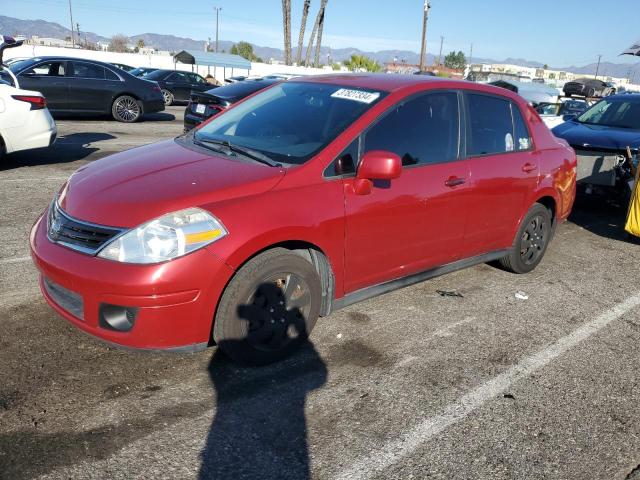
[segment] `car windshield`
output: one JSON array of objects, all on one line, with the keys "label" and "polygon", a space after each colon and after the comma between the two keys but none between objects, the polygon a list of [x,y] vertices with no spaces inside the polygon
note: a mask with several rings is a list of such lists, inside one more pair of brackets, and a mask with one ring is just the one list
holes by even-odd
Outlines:
[{"label": "car windshield", "polygon": [[640,101],[632,101],[628,99],[613,98],[602,100],[589,109],[577,119],[581,123],[631,129],[640,130]]},{"label": "car windshield", "polygon": [[167,70],[156,70],[145,74],[145,78],[153,80],[156,80],[164,78],[167,74]]},{"label": "car windshield", "polygon": [[278,162],[290,164],[303,164],[328,144],[340,133],[376,103],[385,96],[384,92],[321,83],[290,82],[280,84],[261,92],[220,115],[196,131],[194,141],[224,142],[256,151]]}]

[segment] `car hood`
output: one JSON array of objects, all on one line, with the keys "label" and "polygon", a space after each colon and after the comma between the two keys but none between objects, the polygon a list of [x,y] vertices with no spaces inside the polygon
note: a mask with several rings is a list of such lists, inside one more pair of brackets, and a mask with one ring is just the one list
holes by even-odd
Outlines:
[{"label": "car hood", "polygon": [[625,129],[596,125],[583,124],[572,120],[564,123],[556,127],[552,130],[555,136],[564,139],[573,147],[599,148],[607,150],[622,150],[629,146],[634,149],[640,148],[640,131],[631,129]]},{"label": "car hood", "polygon": [[206,206],[216,202],[263,193],[275,187],[285,175],[285,169],[230,158],[184,147],[174,140],[168,140],[119,153],[94,162],[80,169],[72,175],[60,195],[60,206],[70,215],[80,220],[103,225],[132,228],[166,213],[194,206]]}]

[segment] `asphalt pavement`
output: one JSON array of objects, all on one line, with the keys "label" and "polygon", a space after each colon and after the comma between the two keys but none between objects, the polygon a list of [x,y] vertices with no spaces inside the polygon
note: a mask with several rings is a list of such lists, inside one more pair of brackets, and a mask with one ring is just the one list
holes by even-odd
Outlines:
[{"label": "asphalt pavement", "polygon": [[603,202],[580,200],[569,222],[560,226],[542,264],[531,274],[518,276],[485,264],[409,287],[349,307],[320,320],[306,349],[288,360],[263,368],[236,367],[214,348],[195,354],[140,353],[115,349],[78,331],[57,315],[41,298],[28,249],[28,230],[67,177],[80,166],[112,153],[181,134],[183,107],[171,107],[132,126],[104,119],[58,119],[60,137],[52,149],[14,154],[0,165],[0,446],[0,478],[103,479],[160,478],[277,479],[640,479],[640,354],[640,290],[638,270],[640,247],[622,235],[624,212]]}]

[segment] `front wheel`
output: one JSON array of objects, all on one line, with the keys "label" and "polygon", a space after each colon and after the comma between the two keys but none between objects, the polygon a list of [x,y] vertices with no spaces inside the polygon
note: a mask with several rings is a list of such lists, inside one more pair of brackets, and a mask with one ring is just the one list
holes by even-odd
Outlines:
[{"label": "front wheel", "polygon": [[516,273],[527,273],[535,269],[542,259],[545,253],[552,234],[552,219],[551,214],[546,207],[536,202],[531,208],[523,220],[521,224],[509,254],[499,260],[500,265],[507,270]]},{"label": "front wheel", "polygon": [[127,123],[132,123],[137,121],[142,115],[142,108],[138,100],[128,95],[122,95],[115,100],[112,106],[112,116],[117,121]]},{"label": "front wheel", "polygon": [[213,338],[217,345],[235,362],[252,365],[263,365],[285,358],[302,345],[315,325],[320,312],[322,293],[321,281],[313,265],[303,257],[285,249],[278,248],[258,255],[245,264],[232,279],[222,295],[214,321]]}]

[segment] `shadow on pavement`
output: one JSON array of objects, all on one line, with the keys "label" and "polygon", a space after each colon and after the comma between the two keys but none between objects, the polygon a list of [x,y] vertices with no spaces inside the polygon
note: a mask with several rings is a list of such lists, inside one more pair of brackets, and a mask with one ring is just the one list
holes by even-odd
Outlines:
[{"label": "shadow on pavement", "polygon": [[579,195],[576,199],[573,210],[569,218],[569,221],[599,236],[620,241],[628,241],[635,243],[632,237],[628,236],[624,228],[627,212],[627,208],[610,202],[603,198],[599,197],[591,197],[583,195]]},{"label": "shadow on pavement", "polygon": [[107,140],[115,139],[116,137],[110,134],[97,132],[87,132],[85,133],[75,133],[59,137],[51,147],[17,152],[8,155],[0,165],[0,171],[27,166],[31,166],[66,163],[83,159],[100,150],[97,146],[93,146],[94,143]]},{"label": "shadow on pavement", "polygon": [[[327,378],[327,368],[312,344],[305,340],[300,349],[292,356],[282,361],[265,367],[251,368],[234,365],[221,351],[236,348],[245,343],[245,339],[227,340],[218,347],[209,365],[209,373],[216,395],[215,414],[202,455],[199,479],[231,480],[242,479],[287,479],[304,480],[310,478],[309,451],[305,413],[305,403],[308,393],[324,385]],[[255,322],[268,321],[269,314],[241,306],[238,310],[240,318],[246,319],[253,328],[245,335],[254,336],[263,330],[254,328]],[[284,333],[293,323],[290,319],[290,324],[278,332]],[[291,308],[291,318],[300,312]],[[241,312],[254,311],[248,318]],[[305,333],[299,339],[307,339]]]}]

